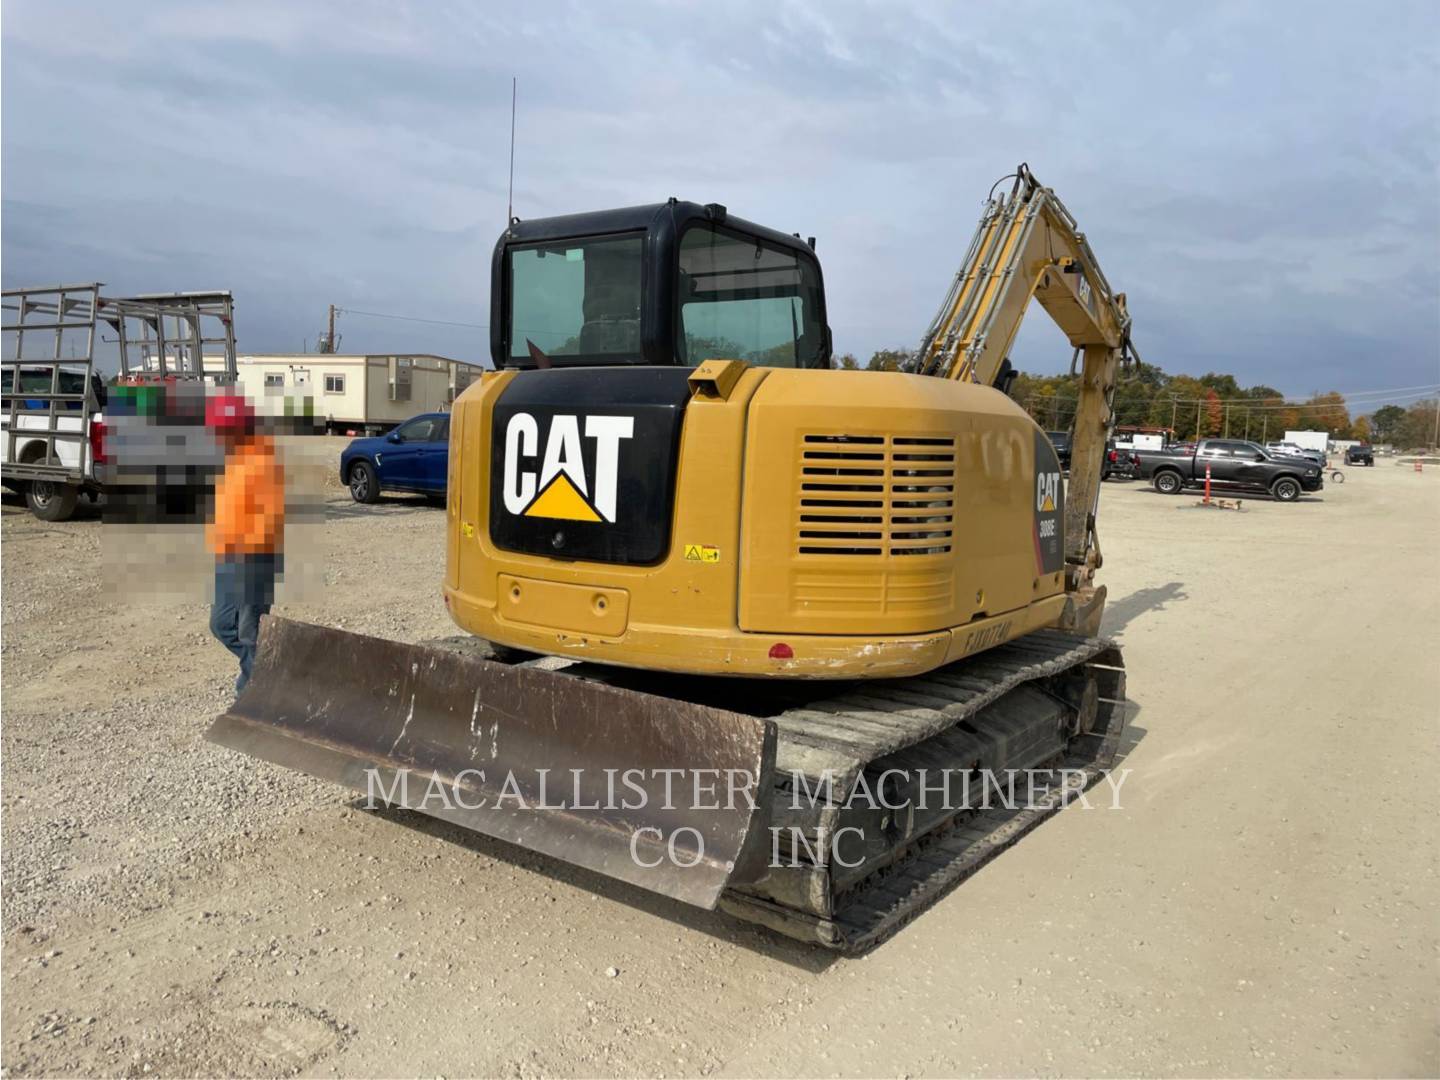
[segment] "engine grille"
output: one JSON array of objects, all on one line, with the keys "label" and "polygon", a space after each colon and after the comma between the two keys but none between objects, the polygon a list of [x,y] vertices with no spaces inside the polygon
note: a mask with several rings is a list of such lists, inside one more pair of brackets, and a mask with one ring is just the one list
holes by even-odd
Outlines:
[{"label": "engine grille", "polygon": [[797,546],[798,554],[853,557],[931,555],[949,553],[953,544],[956,448],[954,436],[807,434],[802,436]]}]

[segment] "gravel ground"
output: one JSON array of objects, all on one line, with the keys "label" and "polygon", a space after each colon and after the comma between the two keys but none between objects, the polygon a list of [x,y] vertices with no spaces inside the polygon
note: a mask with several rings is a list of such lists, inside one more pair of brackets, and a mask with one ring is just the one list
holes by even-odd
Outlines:
[{"label": "gravel ground", "polygon": [[[1247,499],[1245,513],[1201,509],[1127,483],[1106,485],[1102,510],[1108,630],[1125,642],[1136,719],[1123,812],[1066,811],[867,958],[842,961],[423,818],[361,811],[347,792],[219,750],[201,736],[229,696],[234,662],[207,634],[202,557],[172,551],[174,597],[144,600],[104,583],[113,545],[94,515],[59,526],[35,521],[8,495],[3,507],[3,1002],[0,1062],[8,1075],[101,1074],[891,1075],[1006,1074],[1434,1075],[1440,1071],[1436,828],[1429,807],[1437,756],[1440,477],[1381,464],[1292,507]],[[285,615],[413,642],[455,633],[439,597],[444,512],[407,498],[359,509],[330,478],[322,488],[323,523],[299,549],[318,568],[276,608]],[[315,444],[327,466],[335,446]]]}]

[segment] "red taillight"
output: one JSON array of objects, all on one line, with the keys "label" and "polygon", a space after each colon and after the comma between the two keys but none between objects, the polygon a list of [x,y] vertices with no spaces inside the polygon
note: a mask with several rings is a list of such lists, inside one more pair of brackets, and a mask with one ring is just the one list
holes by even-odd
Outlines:
[{"label": "red taillight", "polygon": [[768,656],[772,659],[792,659],[794,654],[792,647],[785,643],[775,643],[769,650]]},{"label": "red taillight", "polygon": [[105,436],[105,426],[103,422],[98,420],[92,420],[89,429],[89,439],[92,465],[103,464],[108,462],[105,450],[104,440]]},{"label": "red taillight", "polygon": [[1114,450],[1110,450],[1108,454],[1108,460],[1112,463],[1116,463],[1118,460],[1118,452]]}]

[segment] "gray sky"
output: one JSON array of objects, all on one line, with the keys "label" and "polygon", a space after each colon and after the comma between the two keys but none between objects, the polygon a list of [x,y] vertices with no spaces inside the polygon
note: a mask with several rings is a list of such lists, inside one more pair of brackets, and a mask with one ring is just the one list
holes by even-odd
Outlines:
[{"label": "gray sky", "polygon": [[[916,344],[948,285],[991,183],[1023,159],[1074,211],[1115,288],[1128,292],[1141,353],[1171,372],[1225,371],[1296,394],[1440,383],[1440,3],[1304,3],[1220,3],[674,4],[77,3],[7,0],[3,12],[3,279],[6,286],[101,279],[115,292],[230,287],[243,351],[297,350],[323,327],[326,305],[466,322],[488,322],[489,253],[504,223],[511,74],[520,76],[515,205],[522,218],[679,198],[721,202],[743,217],[818,238],[838,351]],[[423,350],[476,359],[488,354],[486,331],[344,315],[342,351]],[[1014,355],[1024,370],[1058,372],[1070,359],[1064,340],[1037,309]]]}]

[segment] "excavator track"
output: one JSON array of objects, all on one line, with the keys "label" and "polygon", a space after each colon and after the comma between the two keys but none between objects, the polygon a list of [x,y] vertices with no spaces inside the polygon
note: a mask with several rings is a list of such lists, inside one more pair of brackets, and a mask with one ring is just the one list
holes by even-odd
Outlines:
[{"label": "excavator track", "polygon": [[[590,664],[569,664],[555,672],[766,717],[777,729],[775,781],[769,815],[773,843],[771,875],[760,883],[725,890],[718,905],[728,913],[793,938],[853,954],[876,946],[1098,780],[1114,760],[1126,721],[1125,676],[1120,648],[1110,641],[1046,629],[918,677],[842,684],[781,684],[689,679]],[[990,788],[991,797],[904,815],[846,808],[863,779],[894,773],[1050,770],[1057,783],[1033,799]],[[858,868],[840,868],[826,842],[847,823],[879,837],[870,841]]]},{"label": "excavator track", "polygon": [[[856,774],[963,768],[968,756],[995,770],[1053,769],[1058,782],[1032,800],[1021,791],[1012,799],[971,799],[976,808],[937,814],[921,828],[896,833],[893,848],[867,861],[859,879],[846,879],[821,862],[775,871],[778,880],[721,895],[722,909],[790,936],[854,954],[880,943],[1094,783],[1114,761],[1126,720],[1124,669],[1119,648],[1109,641],[1046,631],[922,676],[863,686],[844,695],[777,715],[777,776],[781,785],[793,784],[797,770],[814,770],[822,753],[847,762]],[[1095,685],[1094,711],[1081,733],[1050,743],[1050,717],[1033,715],[1033,704],[1062,681],[1075,683]],[[777,788],[772,825],[793,805],[793,788]],[[841,743],[834,739],[836,729],[847,729],[857,738]]]}]

